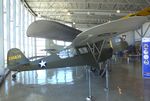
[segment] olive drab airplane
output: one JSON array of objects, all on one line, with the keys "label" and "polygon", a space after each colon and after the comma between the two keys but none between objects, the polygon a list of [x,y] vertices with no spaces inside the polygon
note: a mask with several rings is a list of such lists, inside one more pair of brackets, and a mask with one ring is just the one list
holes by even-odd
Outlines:
[{"label": "olive drab airplane", "polygon": [[47,69],[64,67],[73,66],[80,66],[87,65],[93,67],[98,67],[100,62],[103,62],[112,57],[113,51],[113,47],[115,47],[115,44],[110,43],[110,39],[122,33],[140,28],[143,23],[147,22],[147,17],[150,13],[150,7],[143,10],[133,14],[127,15],[126,17],[116,20],[99,25],[98,25],[87,30],[83,32],[55,21],[43,20],[39,20],[32,23],[28,28],[27,32],[27,36],[31,37],[35,37],[51,39],[67,41],[71,41],[72,43],[71,45],[67,47],[67,49],[74,48],[74,54],[65,58],[60,58],[57,54],[53,54],[49,56],[43,57],[39,59],[32,60],[32,61],[25,57],[25,56],[19,49],[15,48],[11,49],[8,51],[7,60],[7,64],[8,68],[12,71],[16,71],[16,73],[11,76],[15,79],[17,71],[18,72],[25,71],[34,70]]}]

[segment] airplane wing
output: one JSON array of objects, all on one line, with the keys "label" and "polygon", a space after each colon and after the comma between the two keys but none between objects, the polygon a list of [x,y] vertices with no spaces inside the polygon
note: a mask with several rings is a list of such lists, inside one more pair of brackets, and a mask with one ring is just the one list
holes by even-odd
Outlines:
[{"label": "airplane wing", "polygon": [[45,20],[38,20],[30,24],[27,30],[27,36],[32,37],[44,38],[48,39],[61,40],[65,41],[69,41],[71,42],[80,32],[81,34],[81,31],[76,29],[63,24],[59,23],[55,21]]},{"label": "airplane wing", "polygon": [[93,27],[86,31],[79,34],[73,41],[71,46],[76,47],[86,45],[87,43],[91,44],[89,43],[94,43],[98,41],[106,39],[106,40],[119,34],[133,30],[138,29],[141,25],[147,21],[147,17],[141,16],[133,16],[135,17],[131,17],[126,19],[121,19],[106,23]]},{"label": "airplane wing", "polygon": [[126,15],[128,16],[126,16],[122,18],[127,18],[135,16],[146,16],[150,15],[150,7],[146,7],[148,8],[144,8],[144,9],[131,14]]}]

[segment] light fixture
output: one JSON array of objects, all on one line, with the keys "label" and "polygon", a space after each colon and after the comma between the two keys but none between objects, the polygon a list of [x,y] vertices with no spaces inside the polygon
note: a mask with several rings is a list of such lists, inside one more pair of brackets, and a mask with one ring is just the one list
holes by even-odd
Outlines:
[{"label": "light fixture", "polygon": [[40,19],[41,16],[39,12],[37,15]]},{"label": "light fixture", "polygon": [[75,22],[72,23],[75,24]]},{"label": "light fixture", "polygon": [[67,9],[63,9],[63,12],[68,12],[68,10]]},{"label": "light fixture", "polygon": [[69,13],[68,11],[67,15],[71,15],[70,11]]},{"label": "light fixture", "polygon": [[115,11],[118,13],[120,13],[120,10]]},{"label": "light fixture", "polygon": [[87,12],[88,15],[90,15],[90,12]]}]

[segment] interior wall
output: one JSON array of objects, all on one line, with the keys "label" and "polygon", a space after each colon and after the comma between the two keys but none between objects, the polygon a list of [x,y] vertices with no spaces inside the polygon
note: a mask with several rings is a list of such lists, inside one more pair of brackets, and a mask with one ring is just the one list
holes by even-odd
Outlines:
[{"label": "interior wall", "polygon": [[[34,53],[35,47],[35,38],[28,38],[26,35],[26,31],[29,24],[33,21],[34,21],[34,16],[25,8],[23,3],[19,0],[0,0],[0,44],[0,68],[7,68],[7,53],[9,49],[13,48],[17,48],[21,50],[27,57],[32,57],[35,52]],[[30,49],[33,52],[29,52]]]},{"label": "interior wall", "polygon": [[3,0],[0,0],[0,63],[0,68],[3,68],[4,64],[4,36],[3,31],[4,33],[3,28],[3,16],[2,17],[1,15],[3,15],[3,4]]}]

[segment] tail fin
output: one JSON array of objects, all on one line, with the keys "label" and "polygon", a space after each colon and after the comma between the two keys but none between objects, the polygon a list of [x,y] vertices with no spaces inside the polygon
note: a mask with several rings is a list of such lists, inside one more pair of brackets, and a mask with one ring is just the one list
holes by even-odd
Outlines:
[{"label": "tail fin", "polygon": [[15,71],[19,71],[19,68],[23,66],[21,65],[29,64],[29,61],[25,56],[19,49],[15,48],[12,49],[11,48],[8,52],[7,57],[7,66],[10,70]]}]

